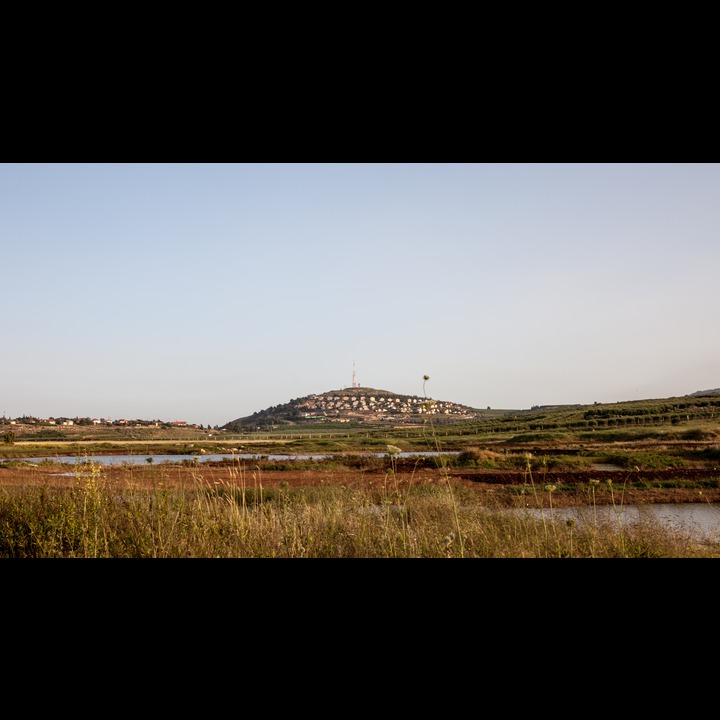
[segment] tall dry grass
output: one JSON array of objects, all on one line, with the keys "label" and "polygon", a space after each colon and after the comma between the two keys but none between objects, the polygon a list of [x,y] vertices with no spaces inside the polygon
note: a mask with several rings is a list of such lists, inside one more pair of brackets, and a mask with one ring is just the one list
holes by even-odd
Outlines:
[{"label": "tall dry grass", "polygon": [[260,467],[238,465],[224,469],[222,474],[203,475],[201,468],[186,487],[171,487],[162,480],[167,469],[157,468],[157,482],[151,490],[137,488],[130,468],[124,488],[107,482],[101,466],[82,464],[71,488],[60,490],[45,486],[0,493],[0,558],[554,558],[720,557],[720,544],[702,542],[658,524],[576,523],[562,518],[552,507],[552,490],[528,478],[527,492],[536,493],[544,509],[541,515],[489,506],[478,493],[448,486],[406,485],[401,488],[390,470],[383,486],[364,491],[343,487],[341,474],[332,484],[320,488],[264,487]]}]

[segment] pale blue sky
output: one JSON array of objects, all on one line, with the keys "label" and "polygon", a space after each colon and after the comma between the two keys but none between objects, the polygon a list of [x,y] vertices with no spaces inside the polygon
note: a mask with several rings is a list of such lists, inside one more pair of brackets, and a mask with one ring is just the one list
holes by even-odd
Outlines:
[{"label": "pale blue sky", "polygon": [[526,408],[541,404],[609,402],[680,395],[720,386],[718,270],[720,266],[720,163],[4,163],[0,165],[0,268],[3,302],[3,350],[0,354],[0,411],[13,418],[20,415],[179,420],[217,425],[300,396],[350,386],[354,361],[360,385],[421,396],[424,373],[430,397],[485,408]]}]

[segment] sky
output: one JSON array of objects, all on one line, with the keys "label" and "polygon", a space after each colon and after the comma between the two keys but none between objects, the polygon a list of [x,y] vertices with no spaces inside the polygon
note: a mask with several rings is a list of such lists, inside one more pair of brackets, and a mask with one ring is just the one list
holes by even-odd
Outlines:
[{"label": "sky", "polygon": [[354,377],[359,385],[483,408],[524,409],[539,405],[603,403],[679,396],[720,387],[720,163],[0,163],[0,275],[3,299],[0,362],[0,411],[6,416],[177,420],[215,426],[306,395],[350,387]]}]

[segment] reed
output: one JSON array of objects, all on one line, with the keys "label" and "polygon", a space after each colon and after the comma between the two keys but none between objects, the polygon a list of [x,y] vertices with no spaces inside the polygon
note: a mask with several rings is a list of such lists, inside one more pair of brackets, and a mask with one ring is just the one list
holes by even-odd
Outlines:
[{"label": "reed", "polygon": [[345,487],[340,474],[323,487],[265,487],[260,470],[240,466],[198,470],[185,486],[168,484],[167,469],[152,467],[157,479],[151,489],[139,489],[129,467],[124,486],[107,484],[102,467],[80,465],[73,486],[65,489],[39,486],[0,491],[0,557],[17,558],[465,558],[720,557],[720,543],[698,542],[659,524],[616,525],[600,521],[569,523],[553,507],[553,490],[528,477],[528,487],[541,502],[541,514],[493,506],[471,489],[409,483],[401,487],[391,472],[382,487],[360,490]]}]

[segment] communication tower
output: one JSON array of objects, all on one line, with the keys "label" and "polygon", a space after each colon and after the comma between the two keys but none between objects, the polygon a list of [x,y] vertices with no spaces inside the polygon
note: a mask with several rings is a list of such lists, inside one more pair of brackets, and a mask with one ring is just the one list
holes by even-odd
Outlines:
[{"label": "communication tower", "polygon": [[356,377],[355,362],[353,362],[353,367],[352,384],[352,388],[354,389],[358,387],[357,380],[356,382]]}]

